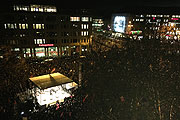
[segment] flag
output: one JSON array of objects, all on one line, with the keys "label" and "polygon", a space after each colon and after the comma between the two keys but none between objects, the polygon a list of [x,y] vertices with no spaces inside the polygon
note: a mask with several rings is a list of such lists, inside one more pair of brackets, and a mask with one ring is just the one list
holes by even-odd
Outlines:
[{"label": "flag", "polygon": [[88,93],[83,100],[84,103],[85,101],[88,96]]},{"label": "flag", "polygon": [[53,68],[51,72],[52,73],[57,69]]}]

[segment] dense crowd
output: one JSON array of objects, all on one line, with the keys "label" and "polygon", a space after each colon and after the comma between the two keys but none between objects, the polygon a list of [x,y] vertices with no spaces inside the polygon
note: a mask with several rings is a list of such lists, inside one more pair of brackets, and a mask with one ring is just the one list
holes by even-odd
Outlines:
[{"label": "dense crowd", "polygon": [[[55,105],[46,107],[40,106],[29,112],[28,118],[33,120],[38,119],[47,119],[51,120],[62,119],[82,120],[87,119],[93,120],[120,119],[127,120],[144,119],[148,120],[161,118],[162,120],[168,118],[175,119],[179,118],[180,107],[178,91],[180,90],[179,74],[180,72],[179,53],[171,50],[163,49],[163,46],[157,42],[143,41],[131,41],[126,43],[126,50],[121,50],[116,47],[106,50],[100,48],[95,51],[92,50],[91,54],[86,54],[84,58],[80,58],[78,55],[69,57],[59,58],[55,58],[51,61],[45,61],[45,59],[29,59],[25,60],[26,66],[24,69],[28,75],[26,76],[32,77],[51,73],[55,72],[59,72],[69,77],[78,83],[79,63],[82,62],[82,87],[75,91],[73,97],[68,98],[67,97],[63,103],[58,103]],[[11,103],[9,104],[1,104],[0,111],[4,114],[16,111],[11,109],[13,107],[20,103],[18,97],[14,96],[10,98],[5,93],[0,95],[3,97],[8,98],[8,100],[1,103]],[[31,106],[39,106],[35,104]],[[21,111],[18,111],[18,116]]]}]

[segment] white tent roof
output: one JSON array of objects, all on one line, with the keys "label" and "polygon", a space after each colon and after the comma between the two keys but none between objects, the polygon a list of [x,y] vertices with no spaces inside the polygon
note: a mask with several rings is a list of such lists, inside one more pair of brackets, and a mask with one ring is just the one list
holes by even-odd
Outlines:
[{"label": "white tent roof", "polygon": [[29,79],[36,85],[41,89],[45,89],[51,87],[57,86],[63,84],[73,82],[73,80],[71,80],[71,79],[67,77],[62,74],[58,73],[52,73],[54,74],[49,74],[36,77],[30,78]]}]

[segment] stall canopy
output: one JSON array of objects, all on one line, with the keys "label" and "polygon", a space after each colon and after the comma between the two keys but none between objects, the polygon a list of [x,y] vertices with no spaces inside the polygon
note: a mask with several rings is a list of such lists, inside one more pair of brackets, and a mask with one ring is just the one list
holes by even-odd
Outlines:
[{"label": "stall canopy", "polygon": [[36,77],[30,78],[29,79],[37,86],[42,90],[48,88],[56,86],[63,84],[69,83],[74,81],[72,80],[71,79],[67,77],[62,74],[58,73],[52,73],[54,74],[49,74]]}]

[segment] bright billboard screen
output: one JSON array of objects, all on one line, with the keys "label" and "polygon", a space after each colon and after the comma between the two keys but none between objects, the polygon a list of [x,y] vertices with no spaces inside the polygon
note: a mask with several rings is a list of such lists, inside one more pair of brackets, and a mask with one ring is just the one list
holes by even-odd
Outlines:
[{"label": "bright billboard screen", "polygon": [[124,16],[115,16],[113,21],[114,31],[119,32],[120,32],[124,33],[125,31],[126,21],[126,17]]}]

